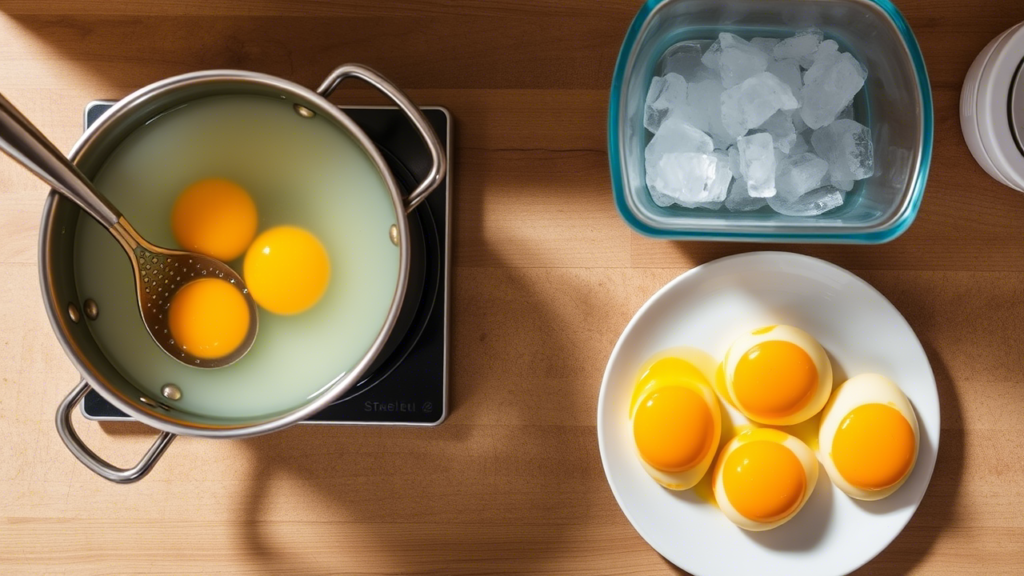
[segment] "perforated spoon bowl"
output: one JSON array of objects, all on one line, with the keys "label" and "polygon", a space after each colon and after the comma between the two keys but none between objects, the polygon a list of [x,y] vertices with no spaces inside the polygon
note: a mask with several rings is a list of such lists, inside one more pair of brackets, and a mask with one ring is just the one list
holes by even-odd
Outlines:
[{"label": "perforated spoon bowl", "polygon": [[[201,254],[159,247],[147,241],[136,232],[119,212],[96,190],[88,179],[26,118],[0,94],[0,149],[56,190],[74,202],[106,228],[118,241],[128,255],[133,267],[139,307],[144,324],[155,342],[170,356],[188,365],[201,368],[215,368],[232,364],[246,354],[254,342],[258,328],[258,313],[256,304],[240,275],[223,262]],[[187,283],[202,278],[221,279],[234,285],[244,297],[249,311],[249,326],[243,342],[228,355],[216,358],[198,358],[176,344],[168,323],[168,309],[173,296]]]}]

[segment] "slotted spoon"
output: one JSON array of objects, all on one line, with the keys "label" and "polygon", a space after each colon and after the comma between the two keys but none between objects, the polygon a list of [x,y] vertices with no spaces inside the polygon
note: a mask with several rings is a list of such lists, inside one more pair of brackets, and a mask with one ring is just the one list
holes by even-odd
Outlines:
[{"label": "slotted spoon", "polygon": [[[0,149],[56,190],[77,204],[111,233],[127,253],[132,263],[139,306],[144,324],[155,342],[170,356],[188,365],[201,368],[216,368],[231,364],[245,355],[254,342],[258,327],[258,316],[256,304],[240,276],[225,263],[201,254],[159,247],[147,241],[134,230],[116,208],[99,193],[85,176],[26,118],[0,94]],[[233,352],[218,358],[198,358],[176,344],[168,324],[168,309],[172,298],[184,284],[202,278],[217,278],[232,283],[242,294],[248,306],[250,322],[244,340]]]}]

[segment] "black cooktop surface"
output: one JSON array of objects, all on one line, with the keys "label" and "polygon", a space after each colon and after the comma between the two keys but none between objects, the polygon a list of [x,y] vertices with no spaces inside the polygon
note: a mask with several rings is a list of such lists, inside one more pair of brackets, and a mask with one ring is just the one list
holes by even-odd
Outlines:
[{"label": "black cooktop surface", "polygon": [[[420,295],[415,300],[407,298],[408,313],[403,309],[398,326],[384,348],[384,352],[365,377],[340,399],[305,422],[321,424],[396,424],[435,425],[443,421],[447,413],[448,274],[449,180],[447,175],[438,187],[410,215],[410,231],[414,258],[421,254],[425,265],[421,271],[410,275],[409,296]],[[422,142],[402,113],[396,109],[385,107],[342,107],[343,111],[349,115],[375,143],[405,191],[411,190],[430,171],[430,158]],[[98,420],[128,420],[128,416],[109,403],[94,391],[89,391],[82,404],[83,414],[88,418]],[[448,152],[449,175],[451,166],[450,147],[451,118],[444,108],[427,107],[422,109]],[[98,101],[87,106],[85,118],[87,127],[97,120],[114,102]]]}]

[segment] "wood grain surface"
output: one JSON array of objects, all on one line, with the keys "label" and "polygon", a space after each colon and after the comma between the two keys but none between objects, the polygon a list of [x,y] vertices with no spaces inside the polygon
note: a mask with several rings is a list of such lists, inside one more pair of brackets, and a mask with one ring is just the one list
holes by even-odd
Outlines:
[{"label": "wood grain surface", "polygon": [[[163,77],[200,69],[234,67],[276,74],[313,87],[339,62],[365,62],[389,76],[419,103],[447,106],[455,116],[451,417],[438,428],[300,427],[240,442],[180,438],[148,478],[132,486],[110,485],[81,466],[58,441],[53,410],[78,379],[47,324],[37,281],[36,241],[45,187],[5,157],[0,165],[0,571],[15,574],[670,574],[679,572],[644,543],[617,508],[601,469],[594,425],[601,374],[616,338],[640,305],[666,282],[695,265],[763,245],[656,242],[629,232],[612,205],[605,142],[607,92],[618,47],[640,2],[616,0],[427,0],[316,2],[197,0],[0,0],[0,90],[65,151],[79,138],[83,105],[95,98],[116,98]],[[1024,195],[996,184],[973,162],[960,134],[957,110],[961,81],[975,55],[999,32],[1024,19],[1024,4],[1016,0],[899,0],[924,52],[935,96],[935,156],[921,213],[906,235],[884,246],[772,246],[825,258],[862,276],[891,300],[919,334],[937,375],[942,410],[941,447],[932,483],[920,509],[902,535],[862,572],[866,574],[1012,574],[1024,569]],[[86,441],[118,464],[132,463],[153,439],[153,431],[135,424],[100,425],[76,419]],[[347,87],[334,96],[339,103],[379,102],[368,91]]]}]

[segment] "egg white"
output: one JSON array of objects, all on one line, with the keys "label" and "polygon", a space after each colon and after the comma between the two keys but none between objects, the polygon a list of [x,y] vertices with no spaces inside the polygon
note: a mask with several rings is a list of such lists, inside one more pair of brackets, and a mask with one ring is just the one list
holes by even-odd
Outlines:
[{"label": "egg white", "polygon": [[[837,388],[824,409],[819,428],[819,443],[820,459],[830,478],[841,490],[852,498],[869,501],[882,499],[890,495],[900,487],[912,473],[918,455],[920,432],[915,412],[909,400],[899,387],[886,377],[876,374],[862,374],[848,380]],[[910,425],[914,435],[914,450],[912,463],[905,476],[892,486],[878,490],[867,490],[853,485],[840,474],[831,456],[831,448],[837,431],[844,418],[853,410],[861,405],[873,403],[885,404],[894,408],[906,418]]]},{"label": "egg white", "polygon": [[[816,485],[819,473],[818,464],[813,451],[802,441],[795,437],[777,430],[760,428],[750,430],[739,434],[723,447],[716,462],[713,479],[713,492],[720,509],[729,520],[741,528],[750,531],[763,531],[775,528],[785,523],[798,514],[811,495]],[[747,442],[764,440],[778,442],[790,450],[800,462],[804,470],[806,481],[806,488],[801,501],[789,515],[776,521],[765,523],[748,518],[737,511],[730,502],[724,487],[722,469],[727,458],[737,447]]]},{"label": "egg white", "polygon": [[640,454],[634,442],[634,448],[638,459],[644,469],[654,480],[667,489],[676,490],[686,490],[697,484],[710,468],[720,442],[722,425],[721,409],[717,396],[708,382],[703,377],[699,380],[692,374],[687,377],[665,383],[654,381],[635,393],[634,400],[630,408],[630,430],[632,431],[633,418],[641,400],[660,388],[675,386],[681,386],[693,390],[706,402],[712,418],[713,427],[710,447],[704,457],[692,468],[679,472],[670,472],[657,469],[646,462]]},{"label": "egg white", "polygon": [[[750,420],[763,424],[779,426],[789,426],[808,420],[822,410],[828,400],[832,390],[833,373],[830,361],[827,354],[820,344],[808,333],[795,327],[784,325],[777,325],[753,330],[742,335],[736,339],[727,351],[723,362],[726,382],[726,390],[731,404]],[[787,341],[799,346],[808,354],[815,366],[818,376],[818,383],[814,394],[806,406],[793,414],[787,416],[774,418],[750,413],[737,399],[733,382],[736,368],[741,358],[754,346],[766,341]]]}]

